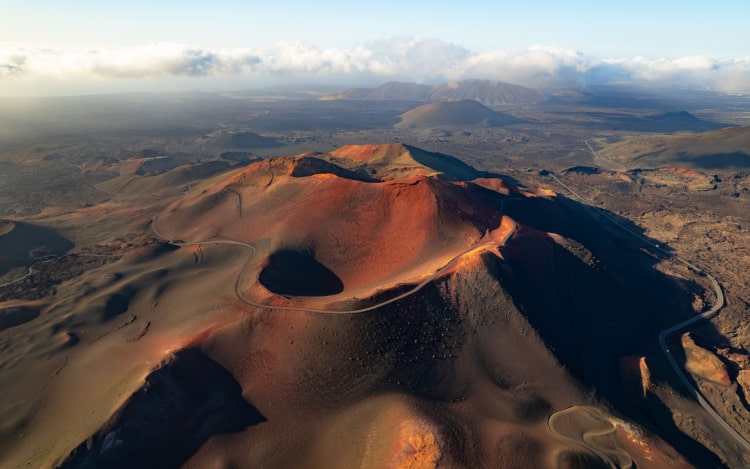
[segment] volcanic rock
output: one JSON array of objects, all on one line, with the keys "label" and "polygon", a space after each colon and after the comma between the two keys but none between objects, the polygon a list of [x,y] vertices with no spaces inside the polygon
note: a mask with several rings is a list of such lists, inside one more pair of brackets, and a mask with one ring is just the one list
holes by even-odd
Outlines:
[{"label": "volcanic rock", "polygon": [[729,386],[731,382],[725,365],[714,353],[696,344],[688,332],[682,335],[681,343],[686,355],[686,362],[685,366],[688,371],[693,374],[708,381],[725,386]]}]

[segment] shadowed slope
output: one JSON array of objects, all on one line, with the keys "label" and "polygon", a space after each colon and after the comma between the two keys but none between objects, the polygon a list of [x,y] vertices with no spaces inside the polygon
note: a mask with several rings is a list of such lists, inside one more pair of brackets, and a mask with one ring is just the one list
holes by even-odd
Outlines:
[{"label": "shadowed slope", "polygon": [[23,222],[15,222],[0,220],[0,277],[13,268],[28,266],[36,259],[48,256],[61,256],[74,247],[74,244],[51,228]]},{"label": "shadowed slope", "polygon": [[209,438],[218,434],[241,431],[265,420],[259,412],[242,398],[240,386],[227,371],[197,350],[186,349],[175,354],[171,361],[149,375],[145,383],[93,438],[91,442],[82,443],[65,463],[61,464],[60,469],[109,468],[178,468]]}]

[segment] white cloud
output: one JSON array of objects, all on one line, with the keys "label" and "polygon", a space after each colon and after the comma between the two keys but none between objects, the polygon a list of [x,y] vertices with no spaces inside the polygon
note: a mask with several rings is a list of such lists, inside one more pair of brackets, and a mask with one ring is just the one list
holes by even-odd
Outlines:
[{"label": "white cloud", "polygon": [[350,49],[320,48],[298,42],[282,42],[271,48],[208,49],[168,43],[122,48],[71,49],[0,46],[0,88],[25,80],[41,83],[47,80],[59,83],[110,80],[130,80],[187,77],[245,78],[262,80],[317,81],[332,79],[342,82],[401,80],[431,82],[468,78],[490,78],[533,87],[574,87],[615,82],[662,85],[673,85],[737,93],[750,93],[750,57],[727,59],[704,56],[695,56],[672,59],[650,59],[639,57],[624,59],[600,58],[570,50],[537,46],[522,50],[495,50],[476,52],[440,40],[407,37],[387,39]]}]

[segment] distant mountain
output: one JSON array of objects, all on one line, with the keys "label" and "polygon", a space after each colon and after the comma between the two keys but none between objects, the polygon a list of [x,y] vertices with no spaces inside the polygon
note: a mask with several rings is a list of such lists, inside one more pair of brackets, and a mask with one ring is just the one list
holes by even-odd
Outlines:
[{"label": "distant mountain", "polygon": [[494,106],[508,104],[515,104],[532,103],[540,101],[544,98],[539,91],[517,85],[497,81],[472,79],[432,87],[429,97],[429,101],[444,101],[475,100],[487,106]]},{"label": "distant mountain", "polygon": [[703,90],[688,89],[679,87],[657,87],[641,86],[620,83],[603,85],[587,85],[582,89],[564,89],[557,91],[550,91],[545,98],[544,105],[586,105],[596,108],[623,109],[633,109],[641,111],[645,109],[660,110],[677,109],[696,110],[700,109],[743,106],[750,105],[750,97]]},{"label": "distant mountain", "polygon": [[462,100],[431,103],[420,106],[401,115],[401,121],[394,126],[404,128],[465,127],[495,127],[523,122],[520,120],[507,114],[495,111],[474,100]]},{"label": "distant mountain", "polygon": [[520,104],[537,102],[543,99],[542,95],[536,90],[498,81],[471,79],[432,86],[410,83],[390,82],[375,88],[351,88],[341,93],[327,96],[321,99],[328,100],[392,100],[430,102],[456,101],[469,99],[477,101],[487,106],[495,106],[507,104]]},{"label": "distant mountain", "polygon": [[699,119],[687,111],[676,111],[639,117],[623,116],[612,117],[604,121],[604,127],[614,130],[622,130],[644,132],[652,132],[667,133],[684,131],[695,132],[700,132],[727,127],[727,125]]},{"label": "distant mountain", "polygon": [[430,92],[433,87],[426,85],[413,83],[393,82],[389,82],[375,88],[351,88],[346,90],[341,93],[325,96],[320,99],[325,100],[391,100],[414,101],[429,101]]},{"label": "distant mountain", "polygon": [[699,121],[700,120],[690,113],[686,111],[676,111],[674,112],[669,112],[661,114],[650,116],[649,115],[649,119],[654,122],[669,122],[686,123],[691,124]]}]

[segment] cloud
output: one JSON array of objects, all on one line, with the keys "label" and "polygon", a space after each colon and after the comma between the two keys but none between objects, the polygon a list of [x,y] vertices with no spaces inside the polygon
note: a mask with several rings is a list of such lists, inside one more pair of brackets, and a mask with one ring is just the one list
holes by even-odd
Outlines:
[{"label": "cloud", "polygon": [[461,46],[434,39],[405,37],[387,39],[352,48],[321,48],[298,42],[282,42],[271,48],[208,49],[168,43],[119,48],[71,49],[0,46],[0,85],[20,80],[71,82],[84,83],[88,80],[130,80],[178,77],[203,77],[244,78],[271,81],[313,81],[330,80],[355,82],[396,80],[432,82],[469,78],[489,78],[539,88],[562,87],[583,87],[594,84],[621,83],[698,88],[734,93],[750,93],[750,57],[728,59],[705,56],[695,56],[670,59],[651,59],[640,57],[621,59],[600,58],[580,52],[557,48],[536,46],[521,50],[472,51]]}]

